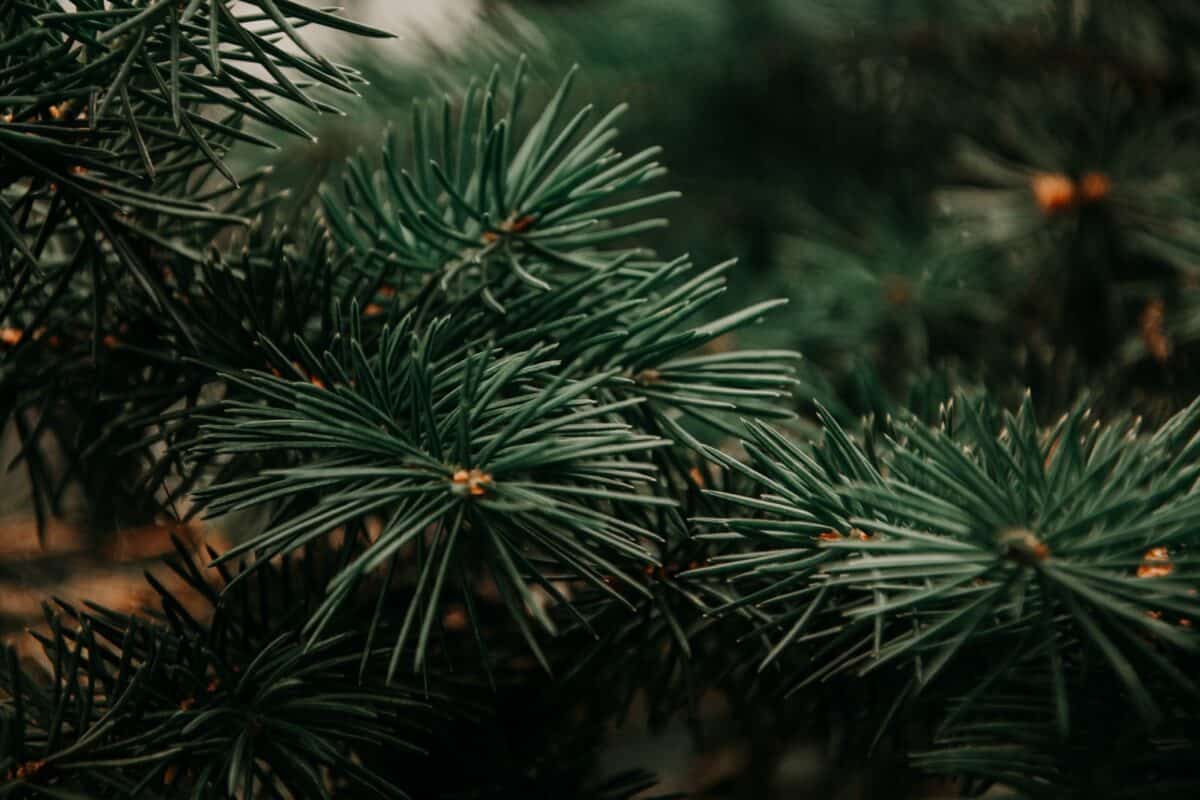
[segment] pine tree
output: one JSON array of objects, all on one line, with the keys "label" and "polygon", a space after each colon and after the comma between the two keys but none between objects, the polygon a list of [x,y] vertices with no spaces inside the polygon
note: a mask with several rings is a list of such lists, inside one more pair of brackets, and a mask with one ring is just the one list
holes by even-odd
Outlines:
[{"label": "pine tree", "polygon": [[[0,795],[15,797],[194,797],[631,798],[655,792],[652,771],[605,771],[596,756],[611,728],[643,706],[654,726],[685,718],[703,735],[699,705],[717,691],[731,701],[735,732],[753,747],[742,796],[757,796],[789,737],[823,739],[838,770],[864,772],[873,797],[917,796],[922,774],[941,779],[944,796],[1187,797],[1200,789],[1196,565],[1200,407],[1186,369],[1192,326],[1191,74],[1184,65],[1199,18],[1186,3],[921,3],[887,14],[880,3],[702,3],[686,14],[694,42],[724,36],[828,93],[814,102],[871,126],[892,120],[876,161],[813,165],[808,174],[716,174],[747,199],[745,241],[756,268],[796,254],[805,291],[791,291],[785,272],[766,280],[798,301],[760,299],[744,267],[663,253],[666,208],[706,212],[665,185],[660,147],[627,147],[655,131],[618,131],[626,106],[578,105],[575,68],[553,88],[507,55],[456,92],[414,102],[405,120],[299,193],[242,153],[309,141],[321,118],[388,92],[385,64],[338,64],[308,42],[306,28],[384,40],[387,32],[290,0],[0,1],[0,405],[40,527],[80,498],[96,542],[130,524],[217,520],[234,540],[222,549],[177,538],[165,573],[146,573],[155,606],[135,613],[47,596],[39,660],[9,650],[0,671]],[[670,108],[724,153],[737,106],[702,102],[725,73],[715,68]],[[610,7],[538,10],[552,35],[584,20],[618,66],[631,52],[621,26],[596,25]],[[788,177],[824,189],[819,176],[857,186],[862,197],[788,203]],[[971,104],[979,57],[994,58],[1000,81],[988,105]],[[801,37],[831,61],[774,55],[783,36]],[[740,72],[719,96],[746,104],[754,79]],[[1054,74],[1036,94],[1026,92],[1030,59]],[[970,111],[953,126],[938,101],[951,93]],[[771,152],[780,128],[739,146]],[[933,166],[921,172],[902,163],[922,152]],[[717,117],[702,130],[684,112]]]}]

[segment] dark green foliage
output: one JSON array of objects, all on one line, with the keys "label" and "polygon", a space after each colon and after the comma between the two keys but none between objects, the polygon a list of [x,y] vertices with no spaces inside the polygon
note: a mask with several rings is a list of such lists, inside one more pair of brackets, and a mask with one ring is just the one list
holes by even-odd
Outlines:
[{"label": "dark green foliage", "polygon": [[[236,8],[214,0],[62,4],[52,0],[0,5],[0,306],[5,330],[25,335],[0,355],[5,380],[0,420],[22,426],[23,452],[39,515],[60,511],[59,498],[70,484],[82,483],[99,528],[119,524],[104,502],[119,495],[130,499],[130,511],[159,489],[163,471],[144,476],[125,448],[142,438],[137,428],[182,397],[193,397],[206,378],[172,361],[203,349],[199,325],[179,298],[177,278],[206,263],[206,250],[224,245],[230,229],[248,225],[262,203],[253,174],[240,186],[223,159],[235,142],[272,146],[246,124],[309,135],[270,99],[285,99],[314,110],[334,111],[307,91],[317,84],[349,93],[360,79],[352,68],[333,64],[305,44],[297,30],[315,24],[370,36],[389,35],[290,0],[264,0]],[[67,349],[29,370],[23,355],[35,345]],[[106,354],[104,342],[136,340],[121,354]]]},{"label": "dark green foliage", "polygon": [[[554,562],[603,588],[604,572],[640,589],[612,559],[625,563],[654,563],[642,541],[658,538],[650,528],[635,523],[638,507],[671,503],[640,491],[655,471],[642,454],[669,442],[639,434],[604,418],[616,410],[591,398],[589,389],[615,377],[608,373],[577,381],[557,367],[547,347],[500,356],[489,347],[475,354],[454,353],[437,321],[418,334],[408,317],[393,329],[384,329],[371,359],[364,355],[363,342],[351,334],[342,348],[344,359],[328,358],[320,385],[261,376],[226,376],[242,385],[247,401],[230,402],[202,430],[198,452],[231,453],[312,452],[309,458],[205,489],[213,514],[282,499],[281,520],[229,553],[227,559],[252,550],[261,564],[333,529],[375,514],[386,520],[376,539],[329,584],[326,604],[310,621],[316,637],[333,609],[366,574],[399,560],[400,551],[435,530],[422,559],[417,599],[430,610],[416,620],[417,604],[412,605],[392,657],[393,671],[410,624],[418,630],[416,666],[420,665],[446,578],[471,593],[476,578],[462,564],[482,561],[523,627],[523,608],[538,608],[524,577],[533,566],[522,553],[535,544]],[[311,507],[296,508],[297,499],[316,497]],[[550,593],[559,594],[545,578],[539,581]]]},{"label": "dark green foliage", "polygon": [[[1159,422],[1194,399],[1194,350],[1186,336],[1175,337],[1165,362],[1142,339],[1142,315],[1148,303],[1163,301],[1167,331],[1188,325],[1195,231],[1194,208],[1195,10],[1188,2],[1086,2],[1035,0],[1001,3],[788,0],[592,1],[516,5],[524,17],[500,11],[452,56],[470,65],[481,55],[532,48],[534,65],[588,64],[579,81],[595,98],[637,99],[625,135],[633,142],[666,144],[666,162],[687,199],[672,211],[673,226],[647,235],[668,250],[685,248],[702,260],[738,252],[747,274],[730,304],[782,294],[790,298],[797,317],[754,335],[753,345],[799,347],[823,379],[810,381],[826,407],[871,410],[856,403],[854,374],[865,360],[895,403],[903,401],[913,371],[948,367],[967,380],[985,379],[991,393],[1011,406],[1030,385],[1041,412],[1060,413],[1086,388],[1106,412],[1135,408]],[[957,290],[962,306],[916,302],[898,311],[894,294],[863,287],[863,254],[870,274],[911,276],[916,299],[924,277],[909,257],[927,255],[933,287]],[[1048,215],[1039,207],[1032,184],[1036,175],[1061,175],[1075,182],[1090,174],[1106,177],[1109,190]],[[395,78],[379,94],[385,109],[407,88]],[[364,58],[363,71],[386,75],[381,65]],[[980,293],[992,302],[988,314],[978,315]]]},{"label": "dark green foliage", "polygon": [[1192,796],[1200,787],[1195,758],[1197,737],[1194,709],[1188,705],[1171,713],[1169,719],[1152,733],[1114,714],[1110,698],[1121,690],[1116,686],[1097,681],[1081,687],[1071,696],[1075,733],[1066,739],[1059,734],[1052,707],[1033,699],[1049,690],[1045,675],[1028,674],[990,685],[986,698],[970,698],[970,711],[963,711],[957,700],[937,733],[935,745],[920,749],[911,756],[915,766],[930,772],[963,776],[965,793],[972,797],[997,782],[1018,788],[1023,796],[1038,798],[1171,798]]},{"label": "dark green foliage", "polygon": [[[55,635],[42,643],[53,672],[48,689],[45,677],[25,673],[12,650],[0,684],[12,700],[4,709],[6,791],[34,797],[242,797],[284,792],[306,797],[329,797],[337,786],[369,796],[407,797],[401,785],[387,782],[349,757],[351,752],[416,751],[428,740],[431,697],[359,670],[365,627],[362,615],[342,615],[337,633],[306,645],[298,632],[311,610],[315,574],[310,562],[307,577],[288,567],[259,569],[253,579],[229,585],[228,573],[201,569],[184,550],[171,566],[194,593],[211,605],[201,624],[177,597],[151,578],[162,599],[163,624],[94,607],[62,606],[66,614],[48,617]],[[315,547],[302,554],[311,562],[322,557]]]},{"label": "dark green foliage", "polygon": [[[626,157],[611,147],[618,131],[611,125],[625,109],[622,105],[587,127],[590,105],[563,121],[564,103],[574,75],[572,71],[523,138],[516,129],[524,76],[523,62],[514,75],[511,101],[502,115],[498,107],[499,72],[495,71],[485,87],[469,87],[457,120],[449,97],[433,108],[419,102],[413,105],[411,169],[401,169],[395,138],[389,136],[383,150],[383,180],[373,180],[364,160],[352,161],[345,182],[345,198],[323,193],[324,212],[336,236],[347,246],[386,262],[393,271],[433,272],[442,291],[479,286],[482,299],[495,310],[505,313],[490,287],[497,273],[515,276],[536,290],[552,290],[545,277],[557,278],[558,288],[580,271],[586,274],[607,263],[594,248],[666,224],[664,219],[639,220],[627,225],[608,225],[608,221],[678,196],[676,191],[623,199],[622,195],[665,173],[654,160],[659,147]],[[539,276],[547,265],[558,268],[555,275]]]},{"label": "dark green foliage", "polygon": [[[1036,709],[1051,741],[1064,737],[1069,748],[1091,735],[1088,707],[1102,696],[1107,715],[1134,729],[1151,730],[1171,719],[1193,719],[1199,694],[1191,675],[1199,640],[1191,625],[1200,612],[1191,557],[1197,543],[1195,459],[1200,406],[1192,406],[1147,436],[1128,418],[1101,426],[1079,407],[1045,430],[1038,425],[1030,400],[1014,415],[959,397],[933,426],[912,419],[892,422],[885,441],[863,448],[826,415],[824,439],[814,451],[801,448],[760,423],[749,427],[748,466],[714,450],[710,455],[755,481],[758,491],[729,499],[741,503],[745,516],[709,521],[755,545],[684,576],[730,576],[744,597],[729,607],[751,601],[770,612],[771,648],[762,656],[760,669],[780,658],[796,692],[840,672],[866,677],[883,670],[901,670],[908,678],[897,705],[951,691],[964,695],[941,724],[950,743],[1004,743],[992,754],[959,753],[986,773],[982,759],[1001,759],[1015,746],[994,723],[1026,730],[1000,692],[1020,686],[1020,705]],[[937,767],[954,764],[955,752],[948,749],[922,762]],[[986,723],[962,724],[992,707]],[[1025,742],[1033,758],[1050,755]],[[1070,786],[1079,773],[1060,776]]]},{"label": "dark green foliage", "polygon": [[[609,212],[589,209],[589,198],[604,199],[651,174],[607,149],[613,133],[601,126],[575,140],[578,123],[554,128],[566,82],[508,163],[507,116],[493,125],[495,76],[481,98],[468,91],[462,115],[480,119],[475,158],[454,160],[457,188],[433,161],[443,192],[426,197],[385,151],[385,171],[373,179],[361,164],[352,169],[348,203],[327,193],[323,206],[347,252],[339,263],[374,277],[371,312],[351,302],[344,332],[328,338],[320,358],[297,337],[299,376],[291,378],[228,372],[221,375],[231,398],[208,418],[190,451],[203,458],[259,455],[268,469],[206,488],[198,496],[216,514],[270,503],[278,506],[271,526],[235,549],[265,559],[290,550],[334,528],[377,514],[385,520],[379,536],[328,586],[328,601],[310,623],[315,636],[346,593],[367,575],[397,561],[421,539],[417,602],[409,608],[390,663],[394,672],[408,634],[416,640],[415,666],[421,666],[447,580],[468,595],[486,566],[531,648],[543,658],[523,615],[539,608],[527,582],[531,576],[552,598],[566,600],[552,581],[558,569],[629,605],[607,582],[650,596],[630,572],[658,564],[653,544],[683,534],[682,518],[672,513],[670,493],[645,491],[660,470],[685,487],[690,480],[685,453],[647,457],[672,443],[701,446],[682,418],[733,431],[722,412],[781,417],[793,354],[782,351],[695,353],[722,335],[756,320],[775,303],[761,304],[693,328],[683,325],[723,289],[727,263],[692,276],[686,259],[658,263],[630,251],[596,249],[615,229],[580,237],[560,233],[561,224],[580,230],[579,214],[602,226]],[[379,241],[366,240],[346,220],[374,207],[363,230],[387,231]],[[426,125],[418,113],[413,127],[420,165]],[[450,106],[446,103],[443,145],[452,151]],[[389,206],[382,206],[372,186],[391,186]],[[662,198],[658,194],[619,206],[625,212]],[[557,628],[546,614],[534,613],[544,629]],[[458,136],[458,152],[469,151],[470,137]],[[472,212],[468,196],[492,210]],[[290,462],[287,453],[313,453]],[[412,273],[433,273],[417,284]]]},{"label": "dark green foliage", "polygon": [[[370,751],[395,744],[404,719],[369,708],[388,704],[401,663],[432,681],[465,654],[446,637],[447,595],[462,601],[472,635],[463,641],[494,688],[513,681],[512,632],[551,670],[528,617],[551,633],[563,625],[596,635],[590,613],[572,609],[569,596],[593,591],[626,611],[662,603],[640,573],[685,546],[686,526],[672,495],[692,485],[696,451],[713,428],[732,431],[727,412],[783,418],[793,354],[785,351],[702,352],[720,337],[759,319],[775,303],[762,303],[707,323],[687,322],[723,291],[729,263],[696,273],[686,258],[660,262],[647,251],[597,248],[645,226],[594,230],[669,194],[594,207],[662,172],[645,155],[621,162],[605,121],[590,134],[554,127],[567,84],[510,159],[504,123],[492,127],[495,79],[483,93],[471,92],[461,114],[483,126],[459,143],[484,149],[455,161],[443,194],[425,194],[387,158],[382,178],[407,216],[376,205],[377,218],[395,237],[366,242],[344,221],[369,207],[326,193],[323,210],[333,225],[300,239],[270,230],[270,194],[251,193],[234,202],[268,212],[247,232],[208,252],[162,252],[170,313],[130,314],[124,287],[63,272],[63,286],[82,295],[112,288],[115,303],[92,302],[91,348],[105,357],[105,388],[97,387],[97,361],[75,364],[66,356],[87,338],[65,338],[33,309],[8,355],[15,366],[33,358],[34,371],[13,371],[8,387],[30,407],[71,411],[27,438],[32,472],[46,455],[39,438],[88,423],[74,438],[100,461],[70,453],[65,475],[35,474],[33,485],[59,495],[76,474],[105,476],[160,514],[197,500],[211,515],[265,507],[266,525],[215,561],[229,587],[214,592],[191,566],[180,571],[215,605],[213,619],[199,623],[164,591],[170,631],[97,609],[71,612],[64,640],[48,643],[56,691],[87,705],[69,733],[55,717],[36,721],[45,730],[31,759],[20,744],[12,761],[14,785],[70,787],[59,763],[85,750],[115,795],[162,783],[167,793],[250,795],[273,790],[314,797],[342,784],[370,793],[397,794],[405,788]],[[584,786],[590,745],[562,764],[540,766],[549,754],[534,754],[491,791],[482,775],[446,796],[501,796],[513,786]],[[285,622],[275,637],[244,639],[234,664],[212,638],[267,623],[247,617],[256,603]],[[342,537],[320,574],[293,588],[286,558],[322,547],[333,529]],[[594,787],[596,797],[626,797],[646,787],[646,779],[631,774]],[[143,679],[122,672],[102,696],[92,690],[105,664],[148,665]],[[654,623],[637,635],[650,648],[667,637],[691,657],[683,631]],[[93,405],[60,401],[61,387],[90,392]],[[136,456],[122,473],[109,466],[111,452]],[[12,307],[30,309],[28,293],[10,297]],[[274,611],[279,593],[301,601]],[[552,655],[568,667],[577,660],[565,650]],[[668,671],[666,688],[673,697],[680,679]],[[489,259],[500,256],[503,269],[487,274]],[[147,751],[149,740],[173,743],[161,751]],[[122,712],[109,727],[105,703]],[[79,667],[80,652],[100,661]],[[55,296],[53,313],[71,313]]]},{"label": "dark green foliage", "polygon": [[755,416],[789,417],[790,411],[780,401],[793,381],[788,374],[796,355],[785,350],[694,353],[755,320],[784,301],[762,302],[692,328],[690,320],[724,292],[731,261],[697,273],[686,256],[667,262],[648,260],[645,250],[607,247],[666,220],[620,222],[624,217],[678,195],[672,191],[645,195],[633,191],[664,172],[652,159],[658,147],[627,157],[611,146],[618,132],[611,126],[622,106],[585,130],[590,105],[562,123],[563,109],[573,70],[522,139],[516,133],[523,69],[518,68],[508,108],[500,114],[497,72],[483,90],[468,88],[457,121],[449,97],[443,100],[436,125],[424,103],[415,104],[411,138],[414,151],[410,169],[400,168],[392,137],[383,149],[383,169],[372,172],[364,158],[350,161],[342,196],[325,191],[322,204],[332,232],[366,270],[376,263],[388,292],[377,301],[418,311],[417,323],[445,313],[451,331],[468,342],[492,334],[498,346],[527,348],[539,342],[553,342],[563,363],[591,374],[618,369],[637,384],[614,395],[644,397],[658,425],[672,425],[668,407],[712,425],[721,426],[713,411],[734,411]]},{"label": "dark green foliage", "polygon": [[[814,220],[809,223],[818,233],[783,240],[780,246],[787,259],[802,269],[786,278],[785,291],[798,299],[785,316],[805,357],[830,365],[837,372],[850,374],[858,364],[881,364],[874,373],[921,369],[929,363],[932,349],[970,357],[975,344],[970,335],[980,326],[1001,321],[1013,289],[994,266],[995,253],[967,239],[956,243],[923,231],[913,233],[910,220],[886,221],[886,209],[872,215],[881,218],[865,237],[852,230],[840,230],[835,222]],[[853,393],[842,389],[841,393],[825,392],[836,400]]]},{"label": "dark green foliage", "polygon": [[[638,18],[626,0],[572,4],[538,14],[590,67],[555,88],[528,78],[553,56],[411,105],[410,121],[375,140],[413,76],[356,54],[357,67],[332,63],[301,38],[306,26],[369,37],[384,33],[292,0],[0,1],[0,403],[40,524],[81,504],[90,531],[205,515],[237,540],[202,561],[180,544],[171,582],[150,576],[161,612],[118,613],[90,603],[59,603],[41,637],[45,668],[19,663],[14,652],[0,671],[0,795],[13,797],[411,797],[468,800],[534,796],[627,800],[652,792],[655,778],[599,757],[612,727],[644,712],[654,730],[684,722],[697,741],[750,742],[743,774],[722,777],[712,793],[764,797],[786,748],[799,740],[819,744],[831,773],[812,778],[813,792],[831,795],[852,779],[871,797],[915,791],[922,771],[952,779],[943,786],[958,797],[1012,790],[1028,798],[1186,796],[1198,789],[1200,404],[1189,369],[1197,341],[1194,39],[1200,18],[1187,2],[661,2]],[[370,151],[312,171],[294,197],[269,169],[246,169],[233,148],[309,144],[333,98],[385,83],[361,104]],[[657,209],[681,195],[653,184],[667,172],[658,137],[683,140],[670,150],[688,194],[670,230]],[[523,40],[515,16],[486,12],[512,49]],[[464,61],[493,60],[491,43],[469,37]],[[611,112],[570,106],[579,82]],[[619,133],[627,94],[647,108]],[[730,707],[719,726],[704,709],[722,698]],[[653,58],[631,87],[620,76]],[[1149,408],[1150,423],[1112,409]]]},{"label": "dark green foliage", "polygon": [[[81,3],[71,9],[51,0],[6,4],[0,12],[4,35],[0,136],[0,189],[4,191],[3,256],[12,276],[26,276],[35,264],[55,264],[72,271],[90,262],[101,274],[116,261],[155,297],[159,311],[166,311],[160,279],[152,273],[147,248],[163,247],[177,254],[190,254],[164,234],[195,232],[203,242],[212,226],[238,221],[195,197],[203,189],[206,167],[237,183],[221,158],[234,141],[268,142],[240,128],[244,118],[304,136],[309,134],[264,99],[274,96],[315,109],[333,110],[306,94],[302,87],[321,84],[353,93],[354,70],[332,64],[304,42],[296,28],[316,24],[368,35],[386,34],[288,0],[261,0],[234,11],[221,1]],[[278,46],[276,32],[296,43],[299,53]],[[247,64],[266,68],[267,77],[259,77]]]}]

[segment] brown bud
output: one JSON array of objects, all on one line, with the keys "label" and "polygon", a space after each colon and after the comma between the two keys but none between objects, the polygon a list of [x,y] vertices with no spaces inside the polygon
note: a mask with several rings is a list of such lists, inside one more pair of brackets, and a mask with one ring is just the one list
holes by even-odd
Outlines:
[{"label": "brown bud", "polygon": [[512,221],[508,228],[512,233],[521,233],[531,228],[536,219],[533,215],[527,214],[519,217]]},{"label": "brown bud", "polygon": [[1036,173],[1031,177],[1030,187],[1037,204],[1044,214],[1051,215],[1072,207],[1076,201],[1076,188],[1074,183],[1067,175],[1060,173]]},{"label": "brown bud", "polygon": [[1010,559],[1025,566],[1031,566],[1046,560],[1050,555],[1050,549],[1031,531],[1024,528],[1012,528],[1000,534],[999,541],[1004,546],[1006,556]]},{"label": "brown bud", "polygon": [[1165,332],[1165,305],[1162,299],[1156,297],[1148,301],[1140,316],[1141,338],[1146,349],[1154,359],[1160,363],[1165,363],[1171,355],[1172,342]]},{"label": "brown bud", "polygon": [[1078,186],[1079,194],[1083,203],[1093,203],[1101,201],[1107,197],[1111,191],[1112,185],[1111,179],[1104,173],[1096,171],[1091,171],[1083,174],[1080,179]]},{"label": "brown bud", "polygon": [[912,285],[908,279],[901,275],[888,274],[882,280],[882,285],[884,297],[889,304],[896,307],[905,307],[911,302],[913,295]]},{"label": "brown bud", "polygon": [[459,469],[453,473],[451,480],[454,485],[465,488],[467,494],[473,497],[479,497],[485,495],[488,488],[493,485],[493,479],[491,474],[477,468],[473,468],[469,470]]},{"label": "brown bud", "polygon": [[1138,566],[1136,574],[1138,578],[1147,578],[1166,577],[1174,571],[1167,547],[1159,546],[1150,549],[1144,554],[1142,563]]},{"label": "brown bud", "polygon": [[647,368],[637,373],[634,377],[635,382],[643,386],[651,385],[656,383],[661,380],[661,374],[658,370],[651,368]]}]

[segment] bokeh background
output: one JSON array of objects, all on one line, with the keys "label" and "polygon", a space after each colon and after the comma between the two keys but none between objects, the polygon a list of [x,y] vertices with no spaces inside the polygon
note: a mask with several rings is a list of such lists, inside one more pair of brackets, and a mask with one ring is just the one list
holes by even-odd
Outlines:
[{"label": "bokeh background", "polygon": [[1095,405],[1162,416],[1193,397],[1191,346],[1200,332],[1196,300],[1195,71],[1200,15],[1189,3],[1100,0],[841,0],[454,0],[358,1],[346,10],[396,31],[400,39],[342,53],[373,82],[349,118],[312,120],[321,143],[280,142],[275,178],[302,204],[358,148],[376,148],[387,126],[403,138],[413,98],[456,94],[471,77],[529,58],[535,93],[549,94],[572,63],[581,65],[573,97],[603,110],[627,101],[620,147],[629,152],[660,144],[670,173],[661,183],[684,194],[664,211],[671,225],[643,238],[664,256],[689,253],[701,263],[740,259],[728,306],[780,295],[791,301],[754,334],[754,345],[798,347],[808,359],[800,406],[816,398],[845,419],[894,411],[899,403],[930,414],[951,386],[984,386],[1011,403],[1029,386],[1041,410],[1056,414],[1086,392]]}]

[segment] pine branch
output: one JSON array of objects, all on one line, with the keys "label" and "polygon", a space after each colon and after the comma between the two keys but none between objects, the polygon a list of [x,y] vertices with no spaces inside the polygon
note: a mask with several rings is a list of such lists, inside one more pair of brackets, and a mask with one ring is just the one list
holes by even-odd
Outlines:
[{"label": "pine branch", "polygon": [[[286,100],[318,110],[335,110],[309,94],[317,86],[351,92],[360,78],[351,68],[332,64],[303,43],[299,29],[315,24],[359,35],[380,36],[384,33],[287,0],[265,0],[231,9],[226,1],[81,3],[69,8],[53,0],[39,0],[0,7],[0,240],[0,318],[5,336],[0,351],[3,423],[21,427],[23,462],[33,486],[39,519],[61,511],[60,499],[67,487],[81,482],[89,499],[142,496],[128,506],[142,508],[165,479],[159,462],[144,471],[127,456],[115,458],[142,438],[137,424],[166,410],[183,397],[193,400],[206,378],[179,361],[202,347],[201,332],[179,297],[179,279],[203,265],[214,240],[258,214],[261,173],[245,176],[240,187],[223,159],[236,141],[268,146],[267,140],[244,129],[248,123],[302,133],[272,100]],[[146,379],[149,370],[162,389],[151,396],[126,381]],[[101,509],[99,526],[114,523]]]},{"label": "pine branch", "polygon": [[[250,374],[224,376],[242,388],[245,400],[229,401],[208,419],[194,448],[199,454],[294,454],[288,463],[208,488],[201,494],[214,514],[283,501],[279,521],[224,556],[225,560],[253,551],[260,565],[334,528],[377,514],[388,520],[381,532],[330,584],[325,604],[309,626],[316,637],[347,591],[368,574],[397,560],[405,550],[429,548],[420,558],[419,606],[437,609],[448,573],[453,582],[464,573],[453,565],[483,560],[535,652],[540,652],[524,622],[525,610],[538,610],[527,582],[532,579],[557,596],[550,581],[522,555],[531,545],[583,579],[610,592],[600,576],[608,574],[644,592],[626,573],[628,566],[655,562],[643,542],[660,538],[641,521],[641,509],[670,502],[640,490],[655,474],[643,453],[669,443],[605,419],[614,409],[589,397],[592,387],[614,377],[610,374],[579,380],[559,367],[546,346],[502,356],[488,345],[466,356],[445,356],[451,345],[438,322],[419,332],[409,318],[382,334],[375,356],[365,356],[362,340],[352,334],[323,363],[314,383]],[[417,644],[414,666],[421,666],[434,619],[431,611],[418,620],[414,603],[393,649],[391,672],[411,630]],[[543,627],[552,629],[549,619],[539,614]],[[460,590],[475,591],[469,581]]]},{"label": "pine branch", "polygon": [[[512,275],[543,292],[611,263],[600,248],[666,224],[665,219],[647,219],[616,225],[609,221],[679,196],[673,192],[646,195],[637,190],[666,171],[655,161],[659,147],[626,156],[611,147],[617,132],[613,124],[626,107],[620,106],[589,125],[590,105],[566,118],[563,107],[575,73],[571,71],[523,138],[517,133],[525,78],[523,60],[513,76],[508,108],[500,114],[500,74],[496,69],[482,89],[473,84],[466,90],[457,119],[449,96],[439,104],[416,103],[413,107],[409,168],[403,168],[395,137],[387,138],[382,153],[383,172],[374,174],[364,158],[350,161],[341,192],[322,191],[325,217],[340,244],[389,263],[391,269],[421,277],[444,292],[479,287],[484,302],[504,313],[491,288],[497,276]],[[633,197],[618,201],[622,193]]]},{"label": "pine branch", "polygon": [[[1165,715],[1160,689],[1180,698],[1196,696],[1187,668],[1198,644],[1190,622],[1200,610],[1191,586],[1196,504],[1191,476],[1200,406],[1192,405],[1151,435],[1139,435],[1136,424],[1123,419],[1101,427],[1079,408],[1044,432],[1038,425],[1028,399],[1017,415],[1000,414],[960,398],[935,428],[915,421],[897,421],[887,451],[872,452],[853,442],[826,416],[824,441],[811,454],[760,424],[751,425],[746,446],[752,463],[745,466],[714,450],[712,456],[756,481],[760,493],[739,498],[748,515],[709,523],[756,546],[687,575],[723,575],[737,580],[760,607],[772,607],[776,643],[762,662],[791,657],[797,688],[836,672],[865,675],[887,667],[908,671],[919,690],[963,678],[966,665],[993,653],[1008,653],[1028,671],[1037,669],[1055,689],[1040,701],[1055,708],[1061,732],[1076,730],[1068,690],[1090,672],[1102,671],[1123,687],[1122,706],[1151,726]],[[1004,659],[986,666],[985,682],[1008,674]]]},{"label": "pine branch", "polygon": [[[302,128],[267,102],[273,97],[328,111],[334,109],[311,98],[288,74],[303,75],[312,83],[352,93],[357,74],[349,68],[332,64],[307,45],[296,29],[312,23],[372,37],[388,34],[285,0],[259,0],[234,11],[218,0],[178,4],[160,0],[142,6],[126,1],[68,11],[52,0],[7,5],[1,19],[7,43],[0,80],[0,155],[0,179],[7,211],[25,213],[6,220],[3,248],[21,255],[13,263],[30,265],[41,259],[46,235],[68,221],[51,213],[60,203],[71,214],[92,216],[92,226],[109,227],[115,218],[145,216],[225,222],[236,221],[190,199],[182,189],[197,169],[193,156],[201,155],[232,184],[238,183],[221,158],[232,139],[242,137],[265,144],[262,139],[237,132],[243,118],[306,136]],[[40,232],[36,246],[26,238],[45,222],[53,226]],[[290,39],[300,50],[294,53],[276,44],[280,38]],[[265,68],[268,80],[245,70],[246,64]],[[158,183],[165,191],[144,191]]]},{"label": "pine branch", "polygon": [[[176,596],[149,577],[161,597],[165,625],[90,605],[82,609],[61,603],[62,615],[47,614],[55,634],[42,642],[54,672],[49,676],[29,675],[18,666],[11,650],[0,684],[12,699],[5,705],[4,789],[36,796],[171,797],[245,797],[284,792],[305,797],[331,797],[338,788],[368,796],[406,797],[404,790],[349,755],[385,748],[393,755],[419,752],[440,700],[399,685],[384,685],[378,673],[359,672],[362,626],[345,617],[338,633],[307,645],[297,636],[310,590],[287,565],[258,571],[256,581],[228,586],[218,570],[203,571],[180,544],[181,557],[171,564],[185,582],[212,605],[206,616],[197,619]],[[288,597],[299,597],[302,605],[287,607]],[[308,550],[305,557],[317,560],[319,550]]]}]

